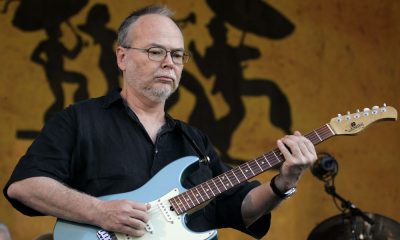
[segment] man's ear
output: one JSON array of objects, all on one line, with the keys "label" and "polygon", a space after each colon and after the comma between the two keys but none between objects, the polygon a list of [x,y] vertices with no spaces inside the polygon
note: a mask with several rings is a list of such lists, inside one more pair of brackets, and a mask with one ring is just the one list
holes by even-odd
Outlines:
[{"label": "man's ear", "polygon": [[121,71],[124,71],[126,68],[126,53],[125,49],[120,46],[118,46],[116,50],[116,55],[118,67],[119,67]]}]

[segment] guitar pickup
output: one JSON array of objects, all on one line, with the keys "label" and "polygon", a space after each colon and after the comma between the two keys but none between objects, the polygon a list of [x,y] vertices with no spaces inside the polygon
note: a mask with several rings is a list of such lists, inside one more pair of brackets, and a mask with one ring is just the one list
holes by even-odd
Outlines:
[{"label": "guitar pickup", "polygon": [[163,214],[166,220],[169,222],[173,223],[173,215],[171,213],[173,212],[170,209],[170,205],[168,201],[165,202],[160,199],[157,201],[157,205],[160,210]]}]

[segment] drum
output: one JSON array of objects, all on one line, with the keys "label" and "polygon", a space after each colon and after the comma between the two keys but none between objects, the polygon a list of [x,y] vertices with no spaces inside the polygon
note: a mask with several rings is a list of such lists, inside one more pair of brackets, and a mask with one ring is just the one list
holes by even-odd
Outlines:
[{"label": "drum", "polygon": [[[353,220],[355,228],[355,240],[400,240],[400,224],[397,222],[387,217],[378,214],[366,213],[375,223],[371,225],[363,220],[360,216],[353,216]],[[352,227],[351,226],[350,216],[347,214],[341,214],[328,218],[316,226],[309,235],[308,240],[354,240],[351,231]]]}]

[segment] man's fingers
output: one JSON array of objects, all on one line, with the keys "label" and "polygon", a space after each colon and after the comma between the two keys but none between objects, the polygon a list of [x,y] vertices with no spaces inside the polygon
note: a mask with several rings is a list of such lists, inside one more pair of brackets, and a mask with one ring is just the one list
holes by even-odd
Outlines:
[{"label": "man's fingers", "polygon": [[118,230],[115,232],[119,232],[121,233],[131,235],[129,236],[140,237],[142,236],[147,232],[143,229],[135,229],[129,226],[123,226]]},{"label": "man's fingers", "polygon": [[278,140],[277,141],[277,145],[279,149],[283,155],[285,159],[286,160],[290,158],[291,158],[291,154],[289,150],[287,148],[283,142],[283,141],[284,140],[280,139]]}]

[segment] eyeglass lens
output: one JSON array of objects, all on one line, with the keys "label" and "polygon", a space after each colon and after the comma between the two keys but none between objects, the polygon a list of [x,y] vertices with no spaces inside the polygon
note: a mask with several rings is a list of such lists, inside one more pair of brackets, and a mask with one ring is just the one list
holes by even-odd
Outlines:
[{"label": "eyeglass lens", "polygon": [[[153,47],[148,49],[148,55],[149,59],[156,61],[162,61],[166,56],[168,51],[165,49],[157,47]],[[187,63],[190,57],[189,54],[182,50],[173,50],[171,51],[170,51],[173,62],[177,64],[182,64]]]}]

